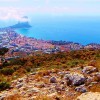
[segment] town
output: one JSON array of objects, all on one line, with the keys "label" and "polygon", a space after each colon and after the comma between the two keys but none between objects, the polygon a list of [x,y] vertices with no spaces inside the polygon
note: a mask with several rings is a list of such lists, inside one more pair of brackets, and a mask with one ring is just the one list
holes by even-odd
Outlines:
[{"label": "town", "polygon": [[18,52],[30,53],[38,51],[42,51],[42,52],[50,54],[51,53],[59,52],[59,51],[63,52],[64,51],[75,50],[79,50],[85,48],[87,48],[100,49],[100,44],[98,44],[92,43],[85,46],[81,45],[82,44],[77,43],[62,41],[49,41],[41,40],[29,37],[27,37],[17,33],[16,31],[15,33],[15,30],[10,28],[6,28],[4,29],[0,29],[0,45],[1,49],[3,47],[9,48],[9,54],[12,54]]}]

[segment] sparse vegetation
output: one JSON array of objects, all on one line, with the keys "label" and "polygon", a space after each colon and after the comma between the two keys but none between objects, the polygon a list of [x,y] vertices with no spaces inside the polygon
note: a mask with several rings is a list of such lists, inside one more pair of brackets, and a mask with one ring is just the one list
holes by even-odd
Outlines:
[{"label": "sparse vegetation", "polygon": [[4,90],[10,87],[10,84],[8,82],[4,81],[2,82],[0,82],[0,91]]},{"label": "sparse vegetation", "polygon": [[10,68],[4,68],[0,70],[1,74],[8,75],[12,75],[14,73],[14,69]]},{"label": "sparse vegetation", "polygon": [[[2,78],[0,78],[0,91],[4,90],[10,87],[10,85],[9,83],[13,80],[23,76],[30,73],[30,72],[34,74],[37,72],[39,72],[33,78],[37,80],[36,82],[43,82],[41,83],[38,84],[42,84],[41,86],[43,86],[44,85],[42,83],[49,84],[49,79],[47,78],[43,79],[44,76],[50,76],[52,72],[55,75],[57,75],[58,72],[65,71],[70,71],[70,69],[75,68],[79,68],[72,71],[75,71],[80,72],[84,66],[94,66],[100,69],[100,50],[81,50],[77,51],[61,52],[59,52],[55,54],[47,54],[41,53],[37,55],[37,53],[32,54],[31,55],[21,58],[12,59],[6,62],[10,64],[5,64],[5,66],[1,67],[0,72],[0,74]],[[72,89],[69,91],[77,94],[70,97],[68,92],[68,94],[65,95],[69,95],[66,97],[58,96],[57,100],[73,100],[81,93],[76,93],[76,91],[72,90],[76,87],[72,86]],[[43,95],[45,96],[41,95],[37,97],[36,100],[51,100],[49,99],[55,100],[55,98],[50,97]],[[93,85],[91,86],[93,87],[88,88],[89,90],[94,91],[100,92],[99,84],[95,85]],[[6,98],[9,100],[13,100],[10,98],[14,98],[15,96],[15,95],[8,98],[10,99]],[[64,75],[60,75],[59,79],[60,77],[61,79],[65,76]],[[19,93],[17,97],[22,99],[24,97],[20,97]],[[93,80],[96,80],[98,82],[99,79],[97,78]],[[92,85],[91,84],[89,83],[85,83],[87,84],[86,87],[88,84]],[[1,79],[4,78],[6,79]],[[28,83],[28,80],[27,81]]]},{"label": "sparse vegetation", "polygon": [[[63,68],[68,69],[74,67],[80,66],[81,67],[85,65],[90,65],[90,62],[94,60],[96,60],[96,63],[94,63],[96,67],[100,68],[100,55],[99,57],[100,53],[100,50],[93,50],[93,49],[91,50],[88,49],[84,50],[73,51],[65,52],[59,52],[55,54],[47,54],[39,53],[41,54],[34,53],[33,56],[28,56],[26,57],[13,59],[9,60],[9,64],[5,64],[5,66],[3,67],[1,67],[0,74],[6,75],[4,76],[7,77],[12,77],[13,75],[14,73],[18,73],[19,75],[20,76],[24,74],[26,74],[26,72],[30,72],[40,70],[40,72],[43,68],[43,70],[54,69],[61,69]],[[8,76],[8,75],[12,75],[12,76]]]}]

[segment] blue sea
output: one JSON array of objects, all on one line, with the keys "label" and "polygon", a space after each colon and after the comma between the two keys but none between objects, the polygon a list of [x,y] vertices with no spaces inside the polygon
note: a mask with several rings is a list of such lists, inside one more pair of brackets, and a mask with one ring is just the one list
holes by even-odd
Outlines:
[{"label": "blue sea", "polygon": [[[71,41],[80,43],[86,45],[84,44],[95,43],[100,43],[100,17],[69,17],[61,16],[57,17],[51,16],[44,17],[46,16],[39,16],[37,17],[30,17],[30,22],[29,22],[32,27],[29,29],[23,29],[15,30],[19,33],[29,37],[33,37],[38,39],[51,40],[58,40]],[[1,21],[0,26],[0,27],[4,27],[4,26],[16,24],[18,22],[11,21],[5,22]]]}]

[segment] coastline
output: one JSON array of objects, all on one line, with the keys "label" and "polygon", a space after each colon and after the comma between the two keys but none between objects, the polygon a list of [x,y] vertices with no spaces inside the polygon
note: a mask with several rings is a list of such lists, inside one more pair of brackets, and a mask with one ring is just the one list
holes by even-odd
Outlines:
[{"label": "coastline", "polygon": [[[54,18],[49,20],[42,18],[41,19],[43,20],[37,19],[35,19],[35,20],[31,18],[31,22],[28,23],[32,26],[32,27],[28,29],[24,29],[22,28],[18,29],[18,33],[20,33],[24,35],[24,36],[31,37],[38,39],[42,39],[47,41],[51,40],[60,41],[60,40],[67,41],[72,41],[76,43],[80,43],[84,45],[86,45],[92,43],[96,43],[100,44],[100,31],[98,26],[100,22],[98,18],[97,21],[92,18],[91,19],[91,20],[87,18],[88,19],[82,18],[83,20],[75,18],[76,19],[69,18],[71,19],[67,18],[69,19],[63,19],[59,18],[55,19]],[[16,22],[15,22],[12,24],[13,23],[6,24],[6,27],[11,25],[14,25],[14,23],[18,23]],[[5,24],[4,22],[2,25],[2,27],[4,23]]]}]

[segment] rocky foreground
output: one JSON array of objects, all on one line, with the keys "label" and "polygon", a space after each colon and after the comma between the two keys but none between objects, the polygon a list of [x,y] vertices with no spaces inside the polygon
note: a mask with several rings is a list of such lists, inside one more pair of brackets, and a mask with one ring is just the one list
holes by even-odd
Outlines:
[{"label": "rocky foreground", "polygon": [[51,100],[49,99],[56,100],[100,100],[100,72],[96,67],[90,66],[86,66],[84,67],[79,67],[73,68],[69,70],[63,70],[65,69],[59,70],[54,70],[54,69],[46,71],[42,71],[30,73],[30,74],[18,79],[11,82],[11,86],[10,89],[5,90],[0,93],[0,100]]}]

